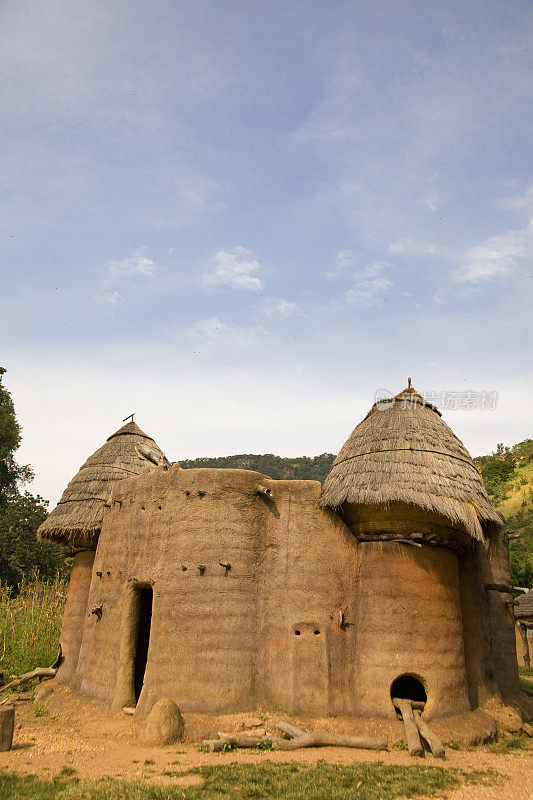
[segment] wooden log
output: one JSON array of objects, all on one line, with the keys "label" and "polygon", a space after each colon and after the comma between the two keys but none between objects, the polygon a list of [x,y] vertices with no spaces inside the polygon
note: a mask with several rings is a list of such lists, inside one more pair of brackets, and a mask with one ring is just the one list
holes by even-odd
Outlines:
[{"label": "wooden log", "polygon": [[[422,711],[425,709],[426,703],[425,701],[419,701],[409,700],[412,708],[418,710]],[[399,705],[400,699],[398,698],[393,698],[392,702],[393,702],[394,706],[399,709]]]},{"label": "wooden log", "polygon": [[524,667],[529,670],[531,666],[530,661],[529,643],[527,633],[527,626],[520,621],[518,625],[520,634],[522,639],[523,649]]},{"label": "wooden log", "polygon": [[0,751],[6,751],[10,750],[12,746],[14,727],[15,709],[14,705],[6,705],[0,708]]},{"label": "wooden log", "polygon": [[276,727],[282,732],[286,734],[291,738],[295,738],[306,735],[306,732],[289,723],[285,722],[279,722]]},{"label": "wooden log", "polygon": [[443,744],[435,733],[431,730],[426,722],[421,717],[421,713],[418,709],[413,711],[414,718],[420,734],[427,743],[434,757],[439,758],[445,758],[445,750]]},{"label": "wooden log", "polygon": [[359,737],[318,733],[306,734],[290,740],[281,740],[282,744],[279,748],[273,742],[273,749],[292,750],[311,747],[321,747],[326,746],[356,748],[361,749],[388,750],[388,742],[384,739]]},{"label": "wooden log", "polygon": [[402,716],[410,756],[423,756],[424,752],[419,733],[418,727],[414,717],[412,705],[410,699],[396,698],[393,702],[399,709]]},{"label": "wooden log", "polygon": [[57,670],[56,668],[35,668],[33,671],[26,673],[0,688],[0,692],[3,692],[11,688],[18,686],[35,678],[50,678],[55,677]]}]

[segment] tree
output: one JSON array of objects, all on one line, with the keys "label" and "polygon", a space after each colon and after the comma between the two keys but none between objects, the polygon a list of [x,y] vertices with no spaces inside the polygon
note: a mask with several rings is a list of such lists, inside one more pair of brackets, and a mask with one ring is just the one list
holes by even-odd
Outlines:
[{"label": "tree", "polygon": [[41,580],[53,580],[58,572],[63,573],[66,567],[60,549],[55,543],[37,540],[36,531],[47,515],[47,501],[38,495],[34,497],[28,491],[8,499],[4,512],[0,514],[0,583],[16,587],[24,577],[38,576]]},{"label": "tree", "polygon": [[5,505],[8,499],[16,495],[18,491],[18,483],[30,480],[34,476],[29,466],[19,466],[15,460],[14,455],[21,442],[21,431],[15,415],[14,405],[9,392],[5,388],[2,383],[2,377],[6,372],[5,368],[0,367],[0,508]]},{"label": "tree", "polygon": [[47,514],[47,502],[40,496],[34,496],[27,492],[21,493],[19,486],[32,479],[33,471],[29,465],[19,466],[14,455],[21,442],[21,431],[10,394],[2,384],[2,378],[6,370],[0,366],[0,582],[15,588],[25,576],[29,578],[36,575],[45,580],[54,578],[57,572],[65,572],[65,567],[60,548],[52,542],[39,542],[35,533]]}]

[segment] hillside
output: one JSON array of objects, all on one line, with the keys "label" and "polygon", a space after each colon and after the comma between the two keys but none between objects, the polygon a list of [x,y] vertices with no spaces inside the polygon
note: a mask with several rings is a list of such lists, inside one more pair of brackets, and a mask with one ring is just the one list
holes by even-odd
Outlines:
[{"label": "hillside", "polygon": [[[533,585],[533,440],[527,439],[511,447],[500,444],[491,455],[477,457],[473,460],[481,473],[489,494],[495,506],[506,518],[511,537],[510,546],[512,577],[513,584],[524,587]],[[182,468],[240,468],[258,471],[275,479],[307,479],[324,481],[335,458],[335,454],[325,453],[314,457],[305,456],[286,458],[270,454],[261,455],[245,454],[214,458],[201,458],[180,461]]]},{"label": "hillside", "polygon": [[476,457],[474,461],[481,473],[488,492],[495,506],[505,517],[510,537],[516,537],[510,539],[510,553],[512,580],[514,585],[525,587],[533,587],[533,440],[527,439],[511,447],[499,444],[495,452],[489,456]]},{"label": "hillside", "polygon": [[192,460],[183,460],[179,462],[182,468],[238,468],[258,471],[274,479],[298,479],[324,481],[330,470],[336,455],[329,453],[325,453],[314,457],[305,456],[290,458],[286,458],[269,454],[261,455],[245,454],[214,458],[199,458]]}]

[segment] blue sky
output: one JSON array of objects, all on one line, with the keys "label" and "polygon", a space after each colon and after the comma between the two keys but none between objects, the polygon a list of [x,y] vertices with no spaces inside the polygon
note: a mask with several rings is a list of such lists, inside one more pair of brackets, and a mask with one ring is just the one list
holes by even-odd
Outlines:
[{"label": "blue sky", "polygon": [[244,452],[270,452],[291,455],[336,451],[370,406],[379,387],[399,392],[410,375],[420,391],[487,390],[500,393],[495,411],[449,411],[444,417],[475,455],[531,435],[531,261],[533,249],[533,182],[531,169],[532,7],[529,2],[359,2],[284,0],[161,2],[4,0],[0,5],[1,139],[1,359],[25,434],[20,456],[37,470],[33,489],[55,501],[78,466],[131,412],[173,459]]}]

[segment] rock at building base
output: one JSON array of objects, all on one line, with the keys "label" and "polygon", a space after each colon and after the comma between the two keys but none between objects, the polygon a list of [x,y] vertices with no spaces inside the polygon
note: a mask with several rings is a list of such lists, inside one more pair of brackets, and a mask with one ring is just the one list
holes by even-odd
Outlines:
[{"label": "rock at building base", "polygon": [[164,746],[173,743],[182,739],[184,732],[184,722],[179,708],[175,702],[168,698],[162,698],[155,703],[145,720],[141,724],[139,728],[138,738],[140,743],[147,746]]}]

